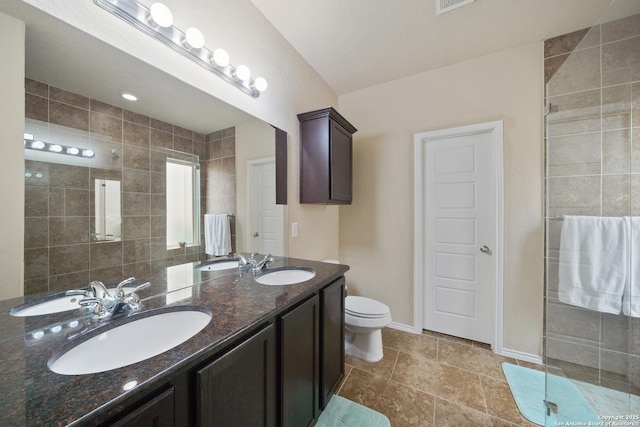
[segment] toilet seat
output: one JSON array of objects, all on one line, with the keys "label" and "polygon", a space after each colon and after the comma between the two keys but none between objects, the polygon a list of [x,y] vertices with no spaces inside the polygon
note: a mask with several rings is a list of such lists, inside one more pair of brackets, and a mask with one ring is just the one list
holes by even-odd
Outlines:
[{"label": "toilet seat", "polygon": [[345,300],[345,313],[352,316],[360,318],[378,319],[388,317],[390,314],[390,310],[388,306],[378,301],[369,298],[357,296],[347,296]]}]

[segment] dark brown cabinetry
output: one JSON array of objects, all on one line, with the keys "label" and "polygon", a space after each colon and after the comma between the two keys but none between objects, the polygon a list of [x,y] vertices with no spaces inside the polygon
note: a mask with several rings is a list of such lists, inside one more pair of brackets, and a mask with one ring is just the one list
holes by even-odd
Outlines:
[{"label": "dark brown cabinetry", "polygon": [[156,391],[146,392],[140,397],[133,395],[130,401],[138,401],[130,407],[117,407],[107,418],[110,422],[99,425],[164,427],[215,426],[231,427],[262,426],[302,427],[314,425],[344,376],[344,277],[340,277],[317,291],[301,302],[273,316],[260,328],[239,336],[225,348],[202,354],[198,359],[162,380]]},{"label": "dark brown cabinetry", "polygon": [[323,289],[320,294],[321,312],[321,347],[322,351],[321,356],[321,408],[324,409],[337,389],[344,376],[344,362],[345,358],[344,347],[344,293],[345,281],[343,277]]},{"label": "dark brown cabinetry", "polygon": [[320,357],[319,338],[320,324],[319,307],[319,297],[316,295],[280,318],[281,376],[281,426],[311,426],[319,414],[319,361]]},{"label": "dark brown cabinetry", "polygon": [[299,115],[301,137],[300,150],[300,203],[335,204],[350,204],[352,200],[352,134],[358,130],[352,125],[331,106],[323,109],[305,113]]},{"label": "dark brown cabinetry", "polygon": [[319,295],[315,296],[283,316],[280,321],[281,365],[281,378],[282,426],[308,426],[320,415],[320,410],[325,408],[344,376],[344,278],[342,277],[320,291]]},{"label": "dark brown cabinetry", "polygon": [[276,387],[275,376],[276,368],[275,345],[275,329],[273,325],[269,325],[214,361],[196,372],[197,425],[229,427],[236,426],[276,426]]},{"label": "dark brown cabinetry", "polygon": [[117,421],[105,424],[114,427],[174,427],[174,388],[170,387],[140,406],[130,411]]}]

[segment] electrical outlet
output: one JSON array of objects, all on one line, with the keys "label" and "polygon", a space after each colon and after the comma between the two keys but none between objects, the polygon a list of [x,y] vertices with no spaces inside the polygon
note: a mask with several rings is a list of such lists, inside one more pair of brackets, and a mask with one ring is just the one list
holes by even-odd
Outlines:
[{"label": "electrical outlet", "polygon": [[298,223],[292,223],[291,226],[291,237],[295,237],[294,238],[298,236]]}]

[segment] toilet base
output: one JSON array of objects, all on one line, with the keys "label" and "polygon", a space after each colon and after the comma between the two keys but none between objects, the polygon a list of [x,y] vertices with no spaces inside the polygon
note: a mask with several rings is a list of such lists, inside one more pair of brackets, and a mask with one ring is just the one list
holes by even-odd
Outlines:
[{"label": "toilet base", "polygon": [[379,362],[383,357],[383,350],[381,329],[377,329],[370,332],[349,333],[352,331],[347,331],[347,338],[345,341],[345,351],[348,355],[362,359],[369,362]]}]

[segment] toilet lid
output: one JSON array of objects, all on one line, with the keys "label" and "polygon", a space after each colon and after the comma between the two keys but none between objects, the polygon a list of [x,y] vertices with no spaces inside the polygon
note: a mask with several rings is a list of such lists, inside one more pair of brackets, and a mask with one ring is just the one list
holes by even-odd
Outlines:
[{"label": "toilet lid", "polygon": [[376,318],[384,317],[389,315],[390,311],[388,306],[378,301],[369,298],[357,296],[347,296],[345,300],[345,311],[346,313],[357,317]]}]

